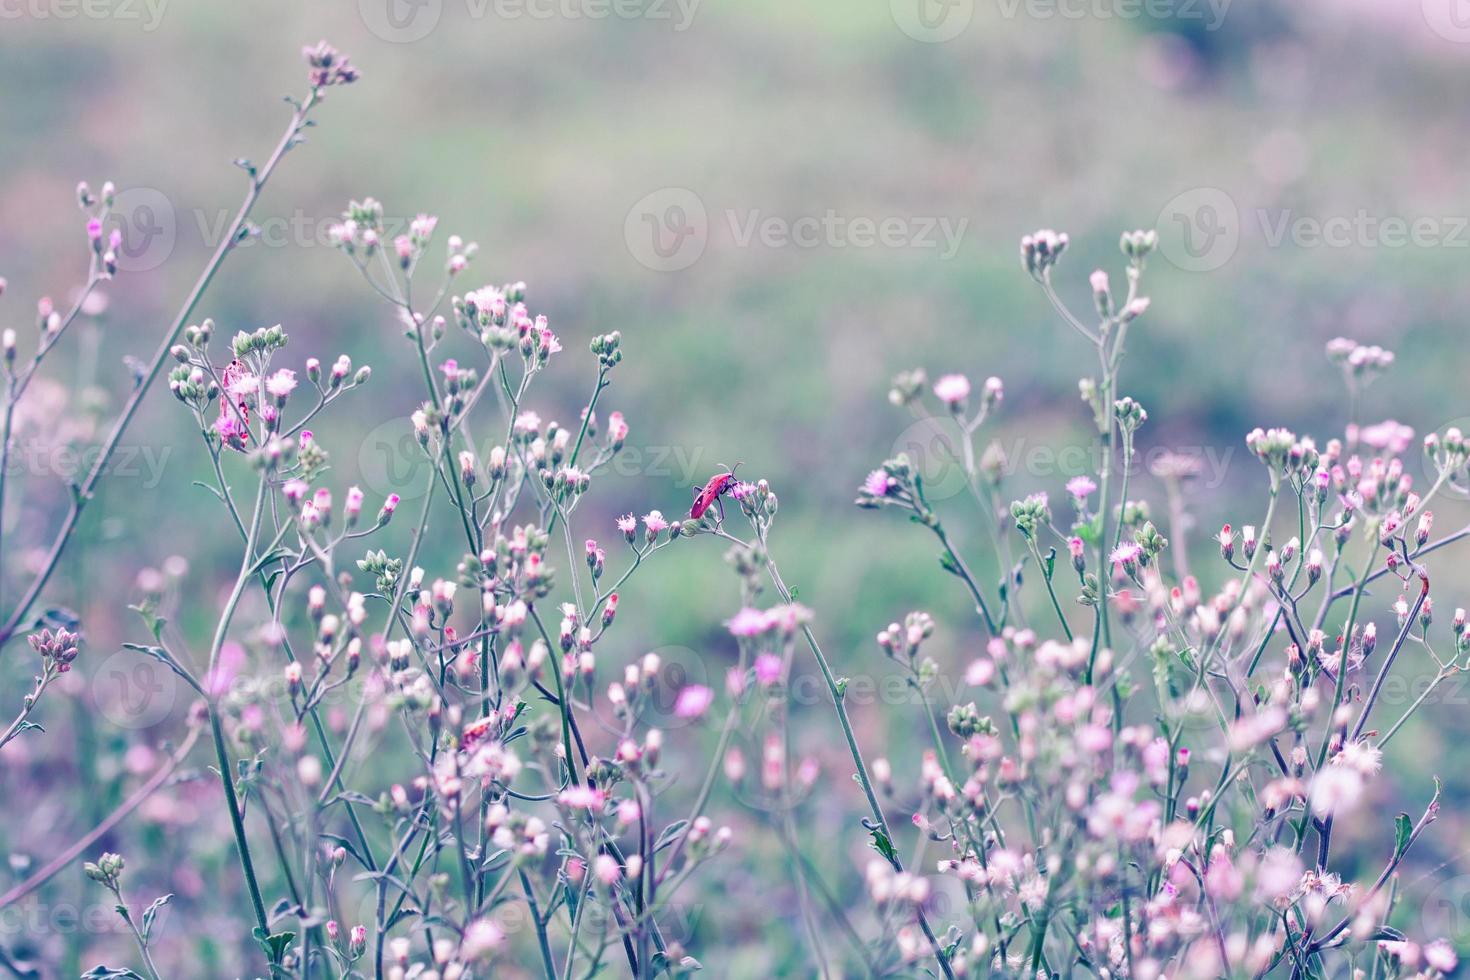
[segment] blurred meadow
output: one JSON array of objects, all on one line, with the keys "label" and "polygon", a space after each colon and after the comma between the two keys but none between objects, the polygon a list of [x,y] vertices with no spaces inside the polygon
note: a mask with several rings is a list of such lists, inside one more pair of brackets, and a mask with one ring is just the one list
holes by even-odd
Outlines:
[{"label": "blurred meadow", "polygon": [[[1446,1],[1060,2],[932,3],[927,21],[906,0],[650,0],[611,7],[588,0],[336,0],[306,4],[27,0],[0,7],[0,325],[26,330],[42,294],[64,302],[85,271],[75,182],[113,180],[129,194],[128,265],[49,369],[6,511],[0,608],[8,608],[67,505],[65,483],[97,436],[75,417],[111,418],[128,390],[127,357],[147,359],[244,192],[234,158],[263,159],[287,118],[280,96],[301,90],[300,45],[324,37],[352,56],[363,82],[329,94],[307,143],[289,155],[254,215],[262,233],[231,258],[198,309],[226,334],[280,322],[292,333],[291,360],[347,354],[374,368],[367,399],[318,428],[340,485],[413,498],[423,478],[405,436],[420,392],[397,325],[326,238],[349,199],[372,195],[400,222],[424,211],[481,248],[465,284],[522,280],[568,349],[532,408],[570,423],[595,379],[587,340],[620,329],[626,354],[603,404],[628,416],[631,450],[574,531],[612,543],[618,513],[686,510],[693,487],[727,463],[771,482],[782,502],[772,548],[843,673],[881,678],[889,673],[872,635],[913,607],[936,614],[945,666],[960,670],[981,641],[927,539],[894,516],[851,506],[863,475],[895,451],[928,448],[932,432],[886,401],[890,377],[909,367],[1004,379],[1006,398],[990,431],[1011,458],[1006,499],[1045,489],[1057,500],[1087,457],[1037,453],[1042,446],[1087,447],[1092,432],[1075,380],[1096,365],[1017,264],[1019,236],[1048,225],[1073,237],[1058,280],[1073,308],[1088,309],[1087,273],[1100,265],[1121,279],[1118,233],[1156,226],[1164,242],[1146,277],[1153,307],[1136,332],[1123,386],[1149,409],[1139,450],[1198,453],[1206,466],[1188,495],[1190,567],[1210,586],[1225,577],[1210,537],[1222,522],[1259,523],[1265,475],[1242,441],[1256,424],[1337,437],[1353,411],[1323,346],[1339,334],[1396,351],[1396,367],[1358,400],[1359,423],[1396,419],[1421,434],[1470,418],[1465,320],[1470,311],[1469,136],[1470,42]],[[182,723],[185,694],[142,727],[120,724],[96,703],[122,645],[143,633],[127,607],[140,569],[186,557],[174,625],[198,647],[237,568],[239,540],[201,481],[210,470],[190,418],[157,384],[48,592],[45,605],[77,610],[87,638],[65,698],[46,705],[47,738],[13,744],[0,763],[2,889],[92,825]],[[721,624],[740,606],[736,582],[713,539],[697,538],[664,552],[628,590],[612,652],[630,659],[654,649],[718,688],[735,649]],[[117,831],[139,868],[179,895],[173,939],[225,976],[240,962],[234,922],[198,921],[191,899],[239,887],[215,782],[203,778]],[[1470,735],[1470,683],[1454,677],[1387,752],[1380,809],[1418,811],[1437,772],[1449,799],[1418,872],[1447,862],[1451,891],[1418,898],[1470,938],[1470,774],[1455,746]],[[779,876],[782,850],[752,848],[722,865],[732,909],[699,941],[748,946],[729,976],[788,975],[798,936],[765,932],[770,907],[792,899],[752,891]],[[43,952],[72,975],[128,941],[115,930],[57,924],[55,907],[98,905],[100,891],[69,871],[45,890],[40,911],[0,919],[0,944]],[[819,697],[794,720],[830,782],[847,779],[840,734]],[[859,888],[860,839],[813,833],[839,902]],[[857,705],[860,738],[910,745],[918,719]],[[219,823],[218,853],[182,863],[172,823]],[[998,575],[984,522],[961,523],[962,543],[992,586]],[[432,530],[420,564],[449,575],[461,546]],[[715,807],[743,836],[760,832],[756,809],[729,798]],[[1439,563],[1436,595],[1470,597],[1464,565]],[[0,666],[15,701],[32,671],[18,643]],[[1437,531],[1463,526],[1470,509],[1457,498],[1436,503]],[[1167,514],[1161,483],[1143,474],[1132,495]],[[398,521],[374,547],[404,547],[411,521]],[[1375,594],[1373,614],[1389,624],[1387,591]],[[820,793],[802,826],[824,825]]]}]

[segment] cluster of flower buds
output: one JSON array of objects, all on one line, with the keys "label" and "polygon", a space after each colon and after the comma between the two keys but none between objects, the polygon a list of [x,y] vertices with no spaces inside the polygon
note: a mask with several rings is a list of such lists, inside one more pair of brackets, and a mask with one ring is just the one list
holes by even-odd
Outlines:
[{"label": "cluster of flower buds", "polygon": [[1140,264],[1158,247],[1158,233],[1154,230],[1135,230],[1123,233],[1120,238],[1120,249],[1124,255],[1131,263]]},{"label": "cluster of flower buds", "polygon": [[[507,325],[508,314],[513,301],[507,297],[517,290],[515,286],[499,287],[488,285],[452,298],[451,305],[457,324],[486,346],[507,346],[510,340],[509,334],[501,337],[500,333]],[[519,284],[519,292],[524,293],[524,284]]]},{"label": "cluster of flower buds", "polygon": [[[658,686],[663,667],[662,658],[656,653],[651,652],[644,655],[637,663],[629,664],[624,668],[622,681],[609,684],[607,691],[607,697],[616,717],[621,720],[636,717],[641,699],[652,696]],[[620,750],[619,762],[624,761]]]},{"label": "cluster of flower buds", "polygon": [[429,244],[437,224],[437,218],[426,214],[420,214],[409,223],[409,233],[397,235],[393,241],[394,256],[401,270],[408,273],[414,268]]},{"label": "cluster of flower buds", "polygon": [[1116,401],[1114,405],[1115,416],[1121,429],[1126,433],[1136,432],[1147,420],[1148,416],[1142,405],[1130,397],[1125,397]]},{"label": "cluster of flower buds", "polygon": [[1466,472],[1470,464],[1470,444],[1458,427],[1450,427],[1442,435],[1432,432],[1425,436],[1423,443],[1424,452],[1439,474],[1447,476],[1461,486],[1470,485],[1470,475]]},{"label": "cluster of flower buds", "polygon": [[108,888],[115,891],[120,887],[121,877],[125,864],[123,857],[113,852],[105,852],[95,863],[91,862],[84,863],[84,872],[89,878],[102,884]]},{"label": "cluster of flower buds", "polygon": [[32,648],[42,659],[43,669],[48,670],[54,669],[58,673],[68,672],[79,651],[80,635],[61,628],[53,634],[48,628],[30,635],[29,642]]},{"label": "cluster of flower buds", "polygon": [[322,39],[316,44],[303,47],[302,54],[309,66],[309,81],[315,90],[337,85],[351,84],[360,78],[360,73],[350,63],[350,59]]},{"label": "cluster of flower buds", "polygon": [[[399,558],[389,558],[384,550],[369,551],[356,563],[359,569],[374,576],[376,590],[384,594],[393,594],[399,576],[402,570],[403,561]],[[394,493],[385,503],[379,517],[379,521],[386,521],[392,514],[398,503],[398,497]]]},{"label": "cluster of flower buds", "polygon": [[[777,512],[779,504],[778,496],[772,491],[767,480],[762,479],[753,483],[745,481],[736,482],[729,492],[731,496],[739,505],[742,512],[759,529],[768,529]],[[704,517],[709,518],[709,511]]]},{"label": "cluster of flower buds", "polygon": [[990,717],[980,715],[973,701],[963,705],[955,705],[950,711],[947,717],[947,723],[950,730],[962,739],[969,739],[977,735],[995,735],[997,730]]},{"label": "cluster of flower buds", "polygon": [[510,852],[514,859],[529,859],[544,856],[550,843],[550,834],[544,821],[537,817],[510,810],[502,803],[495,803],[487,809],[486,826],[493,844]]},{"label": "cluster of flower buds", "polygon": [[1307,479],[1316,473],[1321,458],[1312,439],[1308,437],[1299,438],[1292,432],[1283,428],[1262,429],[1258,427],[1246,436],[1246,445],[1268,468],[1274,476],[1300,480]]},{"label": "cluster of flower buds", "polygon": [[590,349],[598,358],[600,368],[605,371],[620,363],[622,358],[621,341],[621,334],[618,330],[596,337],[591,341]]},{"label": "cluster of flower buds", "polygon": [[916,499],[915,487],[916,471],[909,456],[904,452],[885,461],[879,469],[870,472],[859,489],[856,501],[857,506],[868,509],[874,509],[893,504],[907,505]]},{"label": "cluster of flower buds", "polygon": [[1393,365],[1395,354],[1376,345],[1364,345],[1344,337],[1336,337],[1327,344],[1326,349],[1328,360],[1339,366],[1350,385],[1366,385],[1388,370]]},{"label": "cluster of flower buds", "polygon": [[920,400],[928,383],[927,374],[921,367],[910,371],[901,372],[893,379],[888,396],[890,402],[897,407],[905,407],[913,404]]},{"label": "cluster of flower buds", "polygon": [[935,621],[928,613],[920,611],[907,613],[903,624],[893,623],[877,634],[877,643],[884,649],[886,655],[902,663],[912,662],[919,654],[923,642],[932,636],[935,628]]},{"label": "cluster of flower buds", "polygon": [[1020,249],[1023,267],[1031,276],[1039,281],[1043,280],[1068,246],[1070,238],[1064,233],[1058,233],[1050,229],[1042,229],[1021,239]]},{"label": "cluster of flower buds", "polygon": [[[118,255],[123,245],[122,231],[117,228],[105,229],[116,201],[116,187],[110,180],[102,185],[100,196],[94,195],[86,181],[77,184],[76,197],[79,207],[89,215],[86,224],[87,236],[96,261],[97,277],[103,279],[111,279],[118,270]],[[52,317],[59,326],[60,316],[52,310],[42,317],[42,327],[49,333],[54,332]]]},{"label": "cluster of flower buds", "polygon": [[1013,501],[1010,506],[1010,511],[1018,530],[1027,538],[1035,538],[1041,528],[1049,524],[1051,517],[1048,495],[1043,491],[1027,496],[1024,500]]},{"label": "cluster of flower buds", "polygon": [[332,225],[328,232],[330,243],[351,256],[360,252],[365,256],[372,256],[382,244],[385,235],[384,212],[381,202],[370,196],[361,201],[352,200],[342,215],[342,221]]}]

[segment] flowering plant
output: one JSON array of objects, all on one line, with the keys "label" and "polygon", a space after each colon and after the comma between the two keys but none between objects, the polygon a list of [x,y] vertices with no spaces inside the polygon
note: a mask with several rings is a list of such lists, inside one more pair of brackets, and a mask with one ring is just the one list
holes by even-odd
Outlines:
[{"label": "flowering plant", "polygon": [[[523,283],[465,285],[479,248],[421,214],[395,234],[375,198],[350,201],[330,240],[398,327],[423,391],[402,424],[426,472],[405,548],[386,538],[402,502],[338,480],[331,417],[373,380],[349,355],[295,357],[284,325],[225,332],[211,319],[186,324],[229,244],[212,261],[119,424],[169,358],[168,388],[196,426],[222,528],[239,547],[229,587],[199,638],[173,623],[181,574],[144,576],[134,657],[165,670],[194,700],[183,735],[160,768],[85,836],[0,897],[0,909],[34,892],[82,855],[137,951],[134,967],[97,966],[86,977],[130,977],[245,970],[275,977],[684,976],[706,968],[698,936],[673,934],[681,894],[712,903],[746,844],[725,822],[727,797],[744,804],[780,851],[797,907],[793,956],[820,976],[1445,976],[1458,966],[1447,940],[1404,932],[1396,874],[1439,814],[1437,792],[1371,844],[1341,831],[1361,820],[1387,745],[1437,686],[1462,669],[1470,641],[1459,609],[1446,639],[1434,633],[1428,559],[1470,528],[1433,540],[1430,505],[1446,487],[1470,488],[1470,442],[1455,429],[1423,440],[1433,479],[1420,494],[1403,461],[1413,433],[1399,423],[1356,424],[1321,444],[1278,427],[1246,436],[1266,493],[1258,523],[1219,531],[1219,566],[1195,577],[1187,547],[1189,457],[1167,456],[1153,470],[1171,494],[1166,536],[1135,492],[1136,438],[1150,416],[1121,386],[1127,336],[1150,310],[1141,286],[1155,233],[1124,234],[1126,291],[1116,296],[1105,271],[1089,276],[1093,313],[1077,316],[1053,286],[1069,239],[1047,230],[1022,239],[1022,264],[1060,316],[1098,355],[1078,392],[1096,431],[1100,465],[1054,488],[1009,500],[1003,453],[979,438],[1006,401],[1002,381],[911,370],[894,379],[891,403],[949,426],[944,449],[988,526],[989,548],[966,550],[936,503],[926,462],[899,453],[860,482],[858,507],[902,513],[938,543],[941,570],[958,581],[975,616],[952,631],[974,639],[962,665],[940,652],[940,623],[923,610],[876,629],[878,651],[899,679],[927,746],[912,759],[883,747],[848,712],[863,656],[823,649],[821,612],[801,603],[776,563],[779,496],[768,481],[717,473],[676,520],[657,509],[592,523],[585,503],[628,441],[631,423],[604,400],[625,348],[617,330],[591,339],[592,388],[566,425],[540,416],[546,374],[572,358]],[[135,913],[124,858],[103,840],[148,799],[181,785],[228,822],[232,870],[220,876],[232,930],[222,966],[171,962],[158,948],[168,893]],[[710,543],[723,551],[740,598],[723,625],[731,658],[721,684],[672,675],[657,652],[618,659],[619,599],[656,554]],[[358,79],[351,62],[325,43],[306,49],[311,85],[270,163],[257,172],[228,242],[238,241],[260,188],[327,88]],[[796,681],[811,656],[846,752],[835,779],[801,745]],[[30,731],[37,701],[79,658],[76,622],[25,628],[42,668],[0,750]],[[1392,353],[1340,339],[1328,346],[1354,398],[1393,362]],[[1428,691],[1394,718],[1383,713],[1386,680],[1414,655],[1436,665]],[[32,365],[16,368],[15,338],[6,333],[7,424],[38,363],[71,319],[42,308],[43,341]],[[864,855],[854,867],[819,867],[801,831],[814,810],[821,830]],[[50,559],[0,635],[23,629],[96,475],[82,485]],[[669,751],[667,727],[700,723],[712,733],[709,753]],[[1368,588],[1381,581],[1403,589],[1381,641]],[[115,247],[96,224],[91,281],[113,273]],[[209,778],[187,767],[200,739],[210,745]],[[430,536],[460,557],[433,569]],[[0,961],[24,977],[29,966],[0,949]],[[850,901],[829,881],[861,881]]]}]

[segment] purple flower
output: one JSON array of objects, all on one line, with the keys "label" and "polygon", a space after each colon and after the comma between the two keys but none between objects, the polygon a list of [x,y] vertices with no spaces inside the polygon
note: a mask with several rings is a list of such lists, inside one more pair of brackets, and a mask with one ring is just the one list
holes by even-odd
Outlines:
[{"label": "purple flower", "polygon": [[713,702],[714,694],[712,689],[703,685],[689,685],[680,690],[675,706],[675,716],[682,719],[696,719],[705,713]]},{"label": "purple flower", "polygon": [[746,607],[739,611],[726,625],[735,637],[754,637],[763,634],[769,627],[769,622],[765,613],[754,608]]},{"label": "purple flower", "polygon": [[863,492],[875,497],[886,497],[894,484],[893,478],[879,468],[869,473],[865,480],[862,488]]}]

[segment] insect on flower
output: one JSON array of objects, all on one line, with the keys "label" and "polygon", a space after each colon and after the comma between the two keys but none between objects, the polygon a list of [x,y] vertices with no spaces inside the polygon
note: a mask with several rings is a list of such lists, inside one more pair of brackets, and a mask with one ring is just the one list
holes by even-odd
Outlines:
[{"label": "insect on flower", "polygon": [[[244,452],[250,436],[249,423],[250,419],[249,406],[246,398],[232,395],[231,390],[238,381],[249,376],[249,371],[239,359],[234,359],[221,371],[221,379],[224,390],[221,395],[220,416],[216,427],[224,444],[237,451]],[[231,397],[235,397],[233,410],[226,402]]]},{"label": "insect on flower", "polygon": [[714,476],[703,487],[696,487],[694,491],[695,499],[690,511],[690,519],[700,519],[713,505],[718,509],[720,523],[724,520],[723,504],[720,498],[735,487],[735,471],[741,463],[737,463],[735,467]]}]

